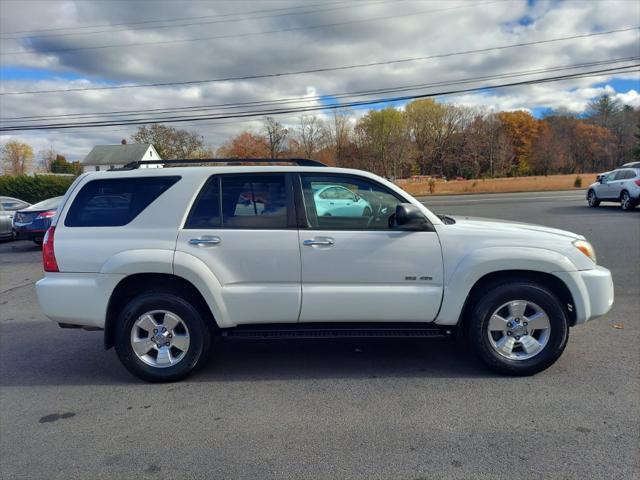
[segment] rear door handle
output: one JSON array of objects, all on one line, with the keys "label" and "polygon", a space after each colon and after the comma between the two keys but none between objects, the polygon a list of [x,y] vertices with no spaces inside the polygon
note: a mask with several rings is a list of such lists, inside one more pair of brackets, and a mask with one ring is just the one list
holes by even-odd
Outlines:
[{"label": "rear door handle", "polygon": [[216,245],[221,243],[221,239],[216,236],[202,236],[202,237],[191,239],[189,240],[189,244],[197,246],[209,246]]},{"label": "rear door handle", "polygon": [[322,239],[308,239],[303,241],[304,246],[333,246],[335,242],[334,241],[333,239],[329,238],[326,238]]}]

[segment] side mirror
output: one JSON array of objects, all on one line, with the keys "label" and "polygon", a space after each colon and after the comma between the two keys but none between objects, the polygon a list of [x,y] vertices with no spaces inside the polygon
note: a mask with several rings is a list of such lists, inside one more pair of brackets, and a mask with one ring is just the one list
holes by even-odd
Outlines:
[{"label": "side mirror", "polygon": [[405,203],[397,205],[395,214],[390,217],[390,227],[405,230],[427,230],[430,228],[430,224],[418,207],[408,203]]},{"label": "side mirror", "polygon": [[606,183],[605,182],[605,176],[601,176],[599,179],[599,183],[602,184]]}]

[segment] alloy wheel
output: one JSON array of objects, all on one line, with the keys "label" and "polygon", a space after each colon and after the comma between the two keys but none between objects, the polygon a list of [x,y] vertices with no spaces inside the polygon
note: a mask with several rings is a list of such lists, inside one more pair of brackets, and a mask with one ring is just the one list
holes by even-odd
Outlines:
[{"label": "alloy wheel", "polygon": [[190,342],[189,331],[184,321],[175,313],[165,310],[154,310],[142,314],[133,324],[130,337],[131,347],[137,358],[146,364],[156,368],[165,368],[173,366],[180,362],[185,356],[189,348]]},{"label": "alloy wheel", "polygon": [[495,352],[508,359],[521,361],[535,357],[544,349],[549,339],[551,326],[549,317],[541,307],[531,301],[523,300],[513,300],[502,305],[494,311],[488,323],[487,333],[490,345]]},{"label": "alloy wheel", "polygon": [[630,209],[630,205],[631,201],[630,196],[627,192],[624,192],[622,196],[622,207],[625,211],[626,210]]}]

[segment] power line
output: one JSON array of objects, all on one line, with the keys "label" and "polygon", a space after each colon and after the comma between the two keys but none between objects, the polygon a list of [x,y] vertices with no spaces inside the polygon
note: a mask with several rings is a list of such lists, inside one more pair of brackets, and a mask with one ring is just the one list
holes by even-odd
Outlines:
[{"label": "power line", "polygon": [[[377,0],[379,1],[352,3],[346,5],[299,12],[289,12],[270,15],[264,15],[249,17],[244,17],[233,19],[219,19],[196,22],[180,23],[168,25],[146,25],[135,27],[101,30],[86,32],[76,32],[39,35],[30,35],[19,37],[6,38],[5,40],[20,40],[37,38],[38,39],[63,37],[83,35],[90,35],[106,33],[114,33],[124,31],[135,31],[151,29],[155,30],[162,29],[225,23],[231,23],[252,20],[275,18],[287,16],[305,15],[315,13],[321,13],[331,11],[356,8],[363,6],[376,5],[387,3],[391,1],[397,2],[406,0]],[[346,2],[333,2],[339,5]],[[310,8],[309,4],[304,7]]]},{"label": "power line", "polygon": [[9,117],[0,118],[0,122],[14,121],[31,122],[48,120],[87,119],[94,117],[123,117],[147,114],[161,114],[206,111],[214,109],[222,110],[235,109],[250,106],[254,107],[302,103],[313,101],[319,101],[325,98],[338,99],[348,97],[358,97],[417,90],[433,87],[463,84],[481,81],[511,78],[583,68],[624,63],[636,60],[640,60],[640,56],[635,56],[558,66],[522,71],[504,73],[437,82],[414,84],[365,90],[335,93],[313,96],[303,96],[245,102],[225,103],[176,107],[170,107],[136,110],[121,110],[101,112],[69,113],[70,114]]},{"label": "power line", "polygon": [[295,6],[270,9],[255,10],[246,12],[235,12],[224,14],[205,15],[188,17],[180,17],[169,19],[148,20],[144,21],[109,24],[105,24],[78,26],[61,27],[46,29],[39,29],[27,31],[26,30],[9,32],[3,32],[0,36],[4,36],[20,34],[36,34],[39,32],[51,32],[65,30],[100,28],[137,25],[144,25],[152,23],[163,23],[177,21],[185,21],[210,18],[227,18],[232,16],[245,15],[250,15],[254,14],[307,8],[325,5],[341,4],[348,3],[344,1],[335,1],[333,2],[325,2]]},{"label": "power line", "polygon": [[179,123],[206,120],[220,120],[224,119],[268,116],[326,110],[331,110],[405,101],[433,97],[466,93],[545,83],[571,79],[599,76],[604,74],[636,72],[640,71],[640,63],[624,67],[617,67],[583,72],[501,84],[450,90],[438,92],[391,97],[370,100],[354,101],[343,103],[336,103],[318,106],[239,112],[222,115],[209,115],[205,116],[130,120],[94,123],[33,125],[0,127],[0,131],[4,132],[13,131],[90,128],[96,128],[121,125],[137,125],[167,123]]},{"label": "power line", "polygon": [[36,51],[22,51],[0,52],[0,56],[37,54],[52,53],[61,53],[74,51],[95,50],[99,50],[113,48],[123,48],[159,45],[164,45],[231,38],[238,38],[296,31],[303,30],[312,30],[338,26],[350,25],[390,19],[401,18],[435,12],[488,5],[489,4],[496,3],[501,0],[494,0],[489,2],[466,4],[453,7],[416,11],[408,13],[339,22],[305,26],[291,27],[287,28],[256,32],[230,34],[182,39],[157,41],[151,42],[139,42],[81,47],[76,47],[53,49],[47,49]]},{"label": "power line", "polygon": [[306,74],[321,73],[332,71],[339,71],[385,65],[405,63],[481,53],[492,51],[497,51],[526,46],[545,44],[577,39],[606,35],[635,30],[640,28],[635,26],[600,32],[594,32],[586,34],[575,35],[528,42],[523,42],[506,45],[424,56],[348,65],[333,67],[327,67],[295,71],[264,74],[227,77],[212,79],[196,80],[176,82],[159,82],[129,85],[118,85],[99,87],[85,87],[66,89],[20,91],[14,92],[2,92],[0,96],[12,95],[41,94],[124,89],[172,86],[188,85],[256,79],[282,77]]}]

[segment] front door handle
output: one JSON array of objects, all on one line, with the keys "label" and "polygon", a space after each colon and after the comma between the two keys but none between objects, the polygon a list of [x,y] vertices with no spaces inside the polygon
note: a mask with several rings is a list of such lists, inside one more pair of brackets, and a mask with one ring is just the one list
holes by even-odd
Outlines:
[{"label": "front door handle", "polygon": [[334,241],[333,239],[329,238],[326,238],[322,239],[308,239],[303,241],[304,246],[333,246],[335,242]]},{"label": "front door handle", "polygon": [[210,246],[220,244],[221,240],[218,236],[203,236],[202,237],[191,239],[189,240],[189,244],[197,246]]}]

